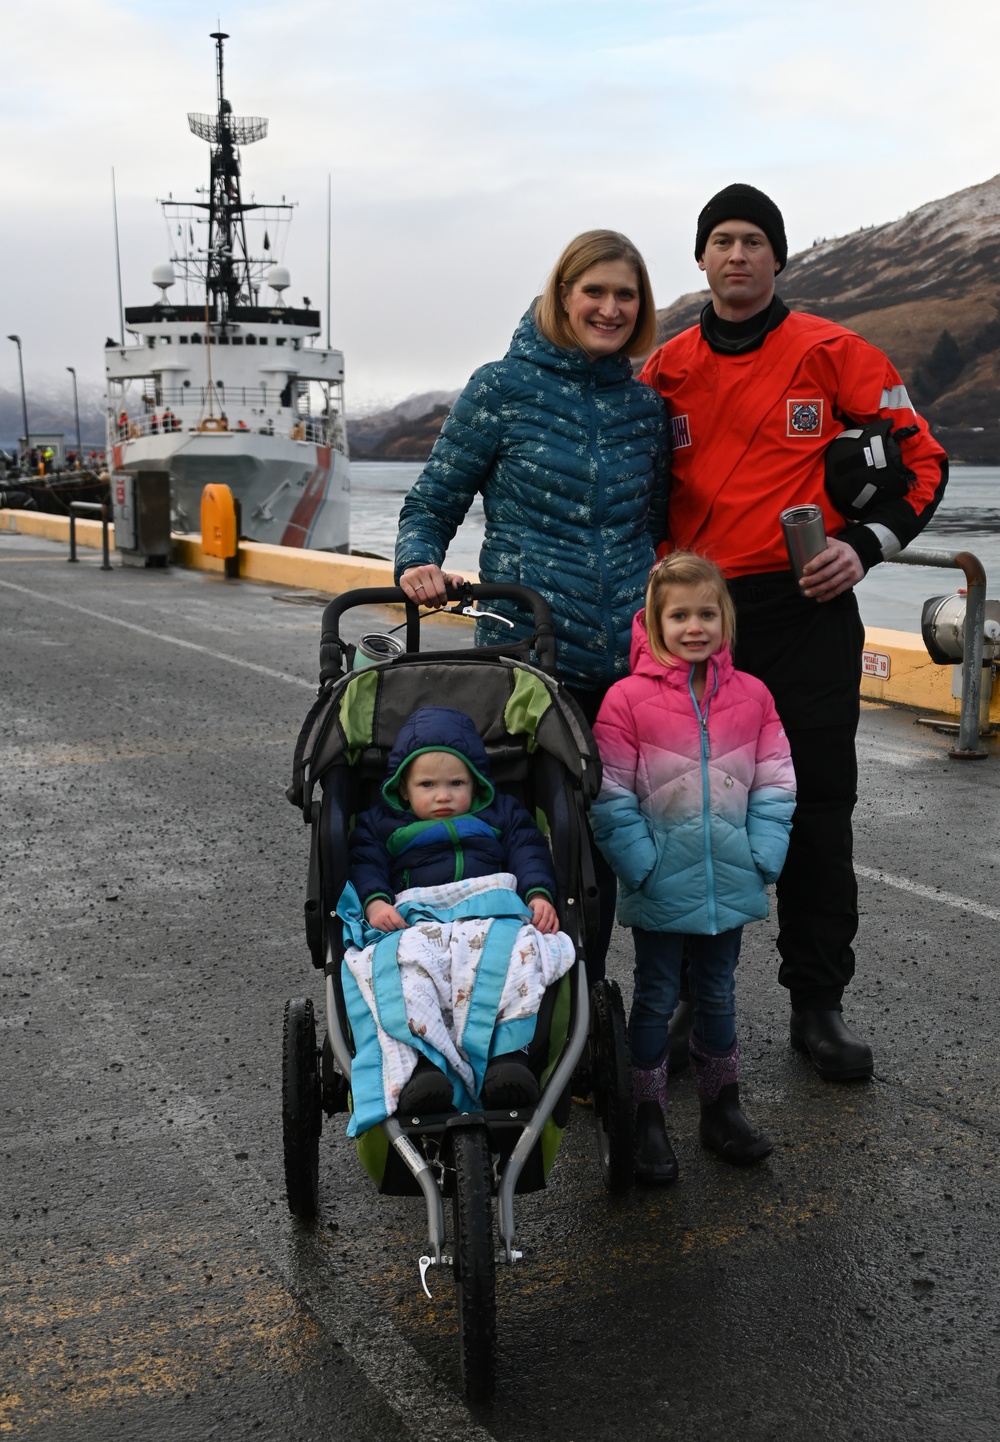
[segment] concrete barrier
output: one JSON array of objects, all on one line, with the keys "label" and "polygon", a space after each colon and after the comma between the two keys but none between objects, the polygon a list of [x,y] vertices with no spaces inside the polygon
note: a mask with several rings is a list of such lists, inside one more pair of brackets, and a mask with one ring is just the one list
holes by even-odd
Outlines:
[{"label": "concrete barrier", "polygon": [[[960,700],[952,695],[953,668],[932,663],[918,634],[870,627],[866,631],[865,669],[861,690],[863,699],[895,704],[957,718],[960,713]],[[392,564],[369,558],[242,541],[239,552],[239,576],[243,579],[337,595],[355,588],[393,585]],[[32,512],[0,509],[0,530],[68,542],[69,518]],[[203,555],[199,533],[172,535],[173,564],[221,575],[225,574],[225,561]],[[101,522],[77,520],[77,545],[99,549],[101,545]],[[994,679],[989,713],[991,722],[1000,724],[1000,687]]]}]

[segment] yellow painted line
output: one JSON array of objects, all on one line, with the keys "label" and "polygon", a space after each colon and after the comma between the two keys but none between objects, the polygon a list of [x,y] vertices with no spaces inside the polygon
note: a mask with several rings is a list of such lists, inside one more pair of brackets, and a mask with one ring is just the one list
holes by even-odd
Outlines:
[{"label": "yellow painted line", "polygon": [[125,1251],[116,1246],[50,1238],[41,1243],[54,1260],[43,1265],[5,1258],[1,1313],[9,1351],[18,1357],[18,1388],[0,1395],[0,1435],[42,1426],[80,1426],[86,1413],[95,1414],[126,1401],[205,1391],[214,1375],[297,1373],[317,1363],[323,1346],[321,1329],[273,1274],[260,1268],[257,1250],[243,1243],[244,1256],[221,1256],[219,1234],[150,1229]]},{"label": "yellow painted line", "polygon": [[[364,557],[243,541],[239,553],[240,579],[320,592],[332,597],[353,589],[394,585],[392,563]],[[41,536],[68,544],[69,524],[68,518],[0,508],[0,536],[5,532]],[[174,533],[171,538],[172,564],[221,576],[225,574],[225,563],[220,559],[203,555],[200,534]],[[76,524],[78,547],[101,548],[101,522],[80,519]],[[435,615],[435,620],[455,625],[456,618]],[[109,527],[110,547],[114,547],[114,524]],[[467,579],[475,582],[477,575],[469,571]],[[457,622],[468,627],[470,621]]]}]

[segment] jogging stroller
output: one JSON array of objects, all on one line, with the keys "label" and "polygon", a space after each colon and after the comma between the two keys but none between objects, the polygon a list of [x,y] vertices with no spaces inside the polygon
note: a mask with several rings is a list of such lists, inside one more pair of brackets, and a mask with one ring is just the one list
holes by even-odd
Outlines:
[{"label": "jogging stroller", "polygon": [[[342,982],[343,923],[335,913],[349,870],[348,840],[353,817],[375,799],[396,734],[409,713],[443,698],[470,715],[486,745],[493,784],[515,796],[548,834],[557,876],[557,913],[577,952],[574,967],[545,991],[527,1058],[541,1089],[533,1108],[390,1117],[356,1137],[359,1159],[383,1194],[424,1196],[429,1244],[418,1265],[425,1293],[430,1269],[450,1265],[456,1283],[463,1386],[469,1401],[488,1401],[494,1389],[496,1314],[492,1198],[496,1196],[500,1262],[517,1262],[514,1196],[543,1188],[570,1114],[570,1080],[588,1042],[599,1153],[605,1183],[611,1192],[627,1191],[633,1180],[631,1083],[621,994],[613,981],[586,985],[587,940],[597,932],[597,893],[585,814],[600,785],[600,763],[591,733],[575,703],[556,679],[555,644],[548,605],[538,594],[520,586],[461,585],[451,612],[474,617],[476,602],[506,601],[532,617],[531,633],[496,647],[420,653],[420,610],[397,588],[355,590],[331,601],[323,614],[319,695],[299,732],[289,796],[311,830],[304,926],[313,964],[325,972],[327,1034],[318,1042],[313,1002],[304,996],[286,1002],[283,1033],[283,1147],[287,1200],[292,1214],[306,1222],[318,1211],[318,1146],[323,1116],[350,1111],[353,1044]],[[340,639],[341,617],[354,607],[405,604],[406,648],[388,636],[364,637],[357,647]],[[452,1209],[451,1251],[446,1250],[445,1200]]]}]

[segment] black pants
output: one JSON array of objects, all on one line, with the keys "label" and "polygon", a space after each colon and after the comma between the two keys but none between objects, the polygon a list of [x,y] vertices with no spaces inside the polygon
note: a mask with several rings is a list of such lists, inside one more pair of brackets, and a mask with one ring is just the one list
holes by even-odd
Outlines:
[{"label": "black pants", "polygon": [[852,814],[857,798],[856,734],[860,711],[861,656],[865,634],[853,590],[823,604],[803,598],[790,572],[738,578],[729,584],[737,609],[736,667],[759,677],[770,688],[788,738],[796,775],[797,798],[787,859],[777,885],[779,982],[790,990],[793,1010],[838,1007],[856,966],[852,944],[858,927],[857,886],[853,866]]},{"label": "black pants", "polygon": [[[587,978],[589,984],[604,978],[606,971],[606,960],[615,918],[617,895],[617,879],[614,872],[596,845],[591,831],[589,837],[598,891],[599,917],[597,936],[593,938],[587,956]],[[591,690],[567,686],[569,692],[580,708],[589,726],[593,727],[598,712],[608,687]]]}]

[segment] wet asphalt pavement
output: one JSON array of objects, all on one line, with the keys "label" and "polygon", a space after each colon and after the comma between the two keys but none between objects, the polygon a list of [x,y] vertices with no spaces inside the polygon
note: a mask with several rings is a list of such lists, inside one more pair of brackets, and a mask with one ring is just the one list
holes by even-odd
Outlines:
[{"label": "wet asphalt pavement", "polygon": [[[547,1191],[517,1200],[522,1263],[498,1277],[499,1383],[495,1406],[472,1417],[460,1399],[454,1294],[448,1276],[432,1277],[433,1303],[420,1292],[416,1260],[426,1246],[422,1204],[377,1196],[334,1117],[321,1139],[321,1218],[313,1229],[293,1222],[284,1203],[280,1129],[281,1013],[287,996],[324,997],[301,934],[307,832],[284,796],[295,737],[316,689],[320,607],[277,600],[288,592],[181,571],[101,571],[95,551],[68,567],[61,545],[0,536],[0,804],[2,811],[0,1225],[0,1434],[35,1439],[304,1439],[579,1442],[669,1439],[994,1439],[1000,1402],[997,988],[1000,974],[1000,760],[948,761],[949,738],[915,725],[912,712],[865,708],[857,847],[864,915],[848,1016],[874,1045],[878,1072],[872,1084],[828,1086],[788,1047],[786,999],[776,984],[772,925],[748,927],[738,985],[746,1108],[775,1138],[774,1156],[753,1171],[734,1171],[698,1147],[696,1096],[687,1076],[672,1082],[670,1123],[683,1174],[676,1186],[609,1200],[602,1186],[589,1111],[576,1106]],[[610,969],[630,993],[627,939],[618,932]]]}]

